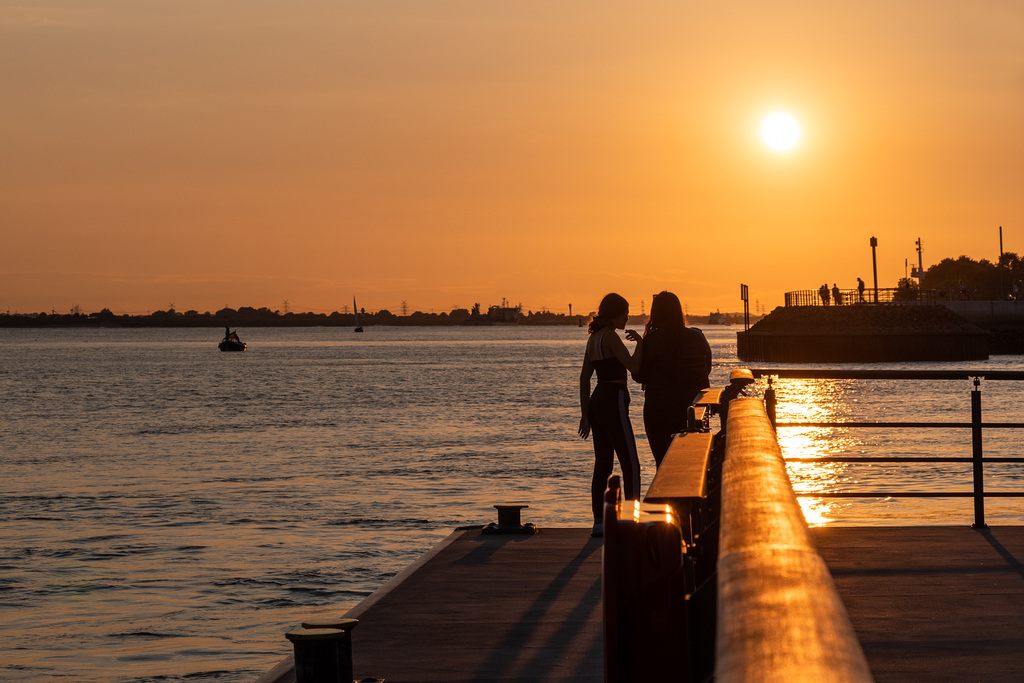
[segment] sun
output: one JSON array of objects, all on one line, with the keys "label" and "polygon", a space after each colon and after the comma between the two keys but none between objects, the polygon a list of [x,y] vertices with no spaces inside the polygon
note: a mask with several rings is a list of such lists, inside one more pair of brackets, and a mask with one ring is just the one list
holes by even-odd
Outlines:
[{"label": "sun", "polygon": [[799,140],[801,131],[798,122],[790,114],[783,112],[773,112],[764,118],[761,125],[761,135],[766,144],[773,149],[779,151],[786,151],[793,148]]}]

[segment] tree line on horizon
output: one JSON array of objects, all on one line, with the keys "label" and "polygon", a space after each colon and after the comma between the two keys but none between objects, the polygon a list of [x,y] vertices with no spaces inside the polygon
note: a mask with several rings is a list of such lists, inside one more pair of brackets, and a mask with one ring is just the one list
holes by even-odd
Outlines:
[{"label": "tree line on horizon", "polygon": [[963,255],[955,259],[947,258],[929,267],[923,274],[918,285],[910,278],[901,278],[897,288],[916,288],[935,290],[938,300],[949,301],[966,299],[985,301],[1024,299],[1024,260],[1015,252],[1004,252],[995,264],[985,258],[977,261]]},{"label": "tree line on horizon", "polygon": [[[76,306],[67,314],[42,312],[29,314],[0,313],[0,326],[9,327],[86,326],[113,327],[211,327],[344,326],[356,326],[355,313],[280,312],[266,307],[223,308],[213,313],[193,310],[180,312],[173,309],[159,310],[145,315],[117,314],[106,308],[94,313],[84,313]],[[426,326],[454,326],[463,324],[473,316],[470,310],[459,307],[449,312],[427,313],[417,311],[405,316],[397,315],[386,309],[368,313],[364,308],[359,311],[359,325]],[[546,311],[530,311],[519,315],[518,325],[586,325],[596,312],[591,312],[585,315],[571,315]],[[743,313],[722,314],[726,324],[743,324]],[[695,325],[708,324],[715,313],[707,316],[688,316],[688,322]],[[629,325],[643,325],[647,319],[646,315],[630,316]],[[751,315],[751,321],[763,317]]]}]

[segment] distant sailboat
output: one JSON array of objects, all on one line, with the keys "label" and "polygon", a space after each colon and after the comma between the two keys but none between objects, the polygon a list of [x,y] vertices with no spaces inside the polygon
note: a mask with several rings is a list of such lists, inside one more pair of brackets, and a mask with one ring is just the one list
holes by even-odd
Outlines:
[{"label": "distant sailboat", "polygon": [[354,332],[359,333],[363,332],[363,328],[361,326],[359,322],[359,313],[355,297],[353,297],[353,306],[355,317],[355,327]]}]

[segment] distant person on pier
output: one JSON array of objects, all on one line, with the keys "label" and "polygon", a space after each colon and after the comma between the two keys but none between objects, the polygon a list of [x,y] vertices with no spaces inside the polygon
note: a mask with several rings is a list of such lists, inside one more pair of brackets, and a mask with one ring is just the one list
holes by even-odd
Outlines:
[{"label": "distant person on pier", "polygon": [[[638,372],[642,358],[643,340],[637,332],[627,329],[624,336],[637,343],[634,352],[630,353],[615,330],[625,328],[628,318],[628,302],[619,294],[611,293],[602,298],[598,312],[589,325],[589,336],[580,376],[580,393],[581,415],[578,432],[584,440],[592,433],[595,458],[591,490],[594,521],[592,535],[603,536],[603,495],[617,455],[622,475],[624,494],[627,499],[638,500],[640,496],[640,469],[635,440],[628,412],[630,400],[627,385],[627,372]],[[597,385],[591,395],[591,377],[597,372]]]},{"label": "distant person on pier", "polygon": [[644,349],[639,371],[633,373],[633,378],[644,385],[645,397],[643,412],[645,429],[656,464],[660,466],[674,435],[685,429],[688,408],[701,390],[709,387],[709,375],[712,365],[711,349],[701,330],[687,326],[679,299],[672,292],[662,291],[654,296],[644,336]]},{"label": "distant person on pier", "polygon": [[830,302],[830,298],[829,289],[827,283],[820,286],[819,291],[819,295],[822,301],[822,306],[828,306]]},{"label": "distant person on pier", "polygon": [[836,305],[842,305],[842,296],[840,291],[838,288],[836,283],[834,283],[832,289],[832,297]]},{"label": "distant person on pier", "polygon": [[857,287],[859,298],[859,303],[865,303],[864,290],[865,292],[865,284],[863,280],[858,277],[857,280],[858,284]]}]

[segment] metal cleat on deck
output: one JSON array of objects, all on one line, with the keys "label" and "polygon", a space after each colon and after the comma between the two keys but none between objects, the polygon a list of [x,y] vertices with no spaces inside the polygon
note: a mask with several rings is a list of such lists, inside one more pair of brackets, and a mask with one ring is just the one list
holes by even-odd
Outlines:
[{"label": "metal cleat on deck", "polygon": [[498,522],[489,524],[483,527],[481,531],[486,534],[536,534],[539,530],[534,524],[530,523],[525,524],[521,523],[521,510],[530,506],[525,504],[496,504],[492,506],[498,510]]}]

